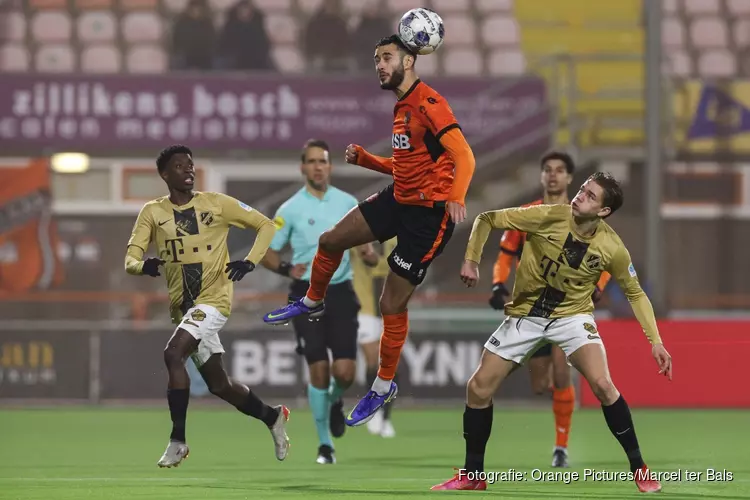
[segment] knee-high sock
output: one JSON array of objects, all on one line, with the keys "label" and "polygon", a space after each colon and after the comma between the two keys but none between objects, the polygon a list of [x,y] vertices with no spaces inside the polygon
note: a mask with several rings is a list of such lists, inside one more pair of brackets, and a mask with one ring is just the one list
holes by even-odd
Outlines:
[{"label": "knee-high sock", "polygon": [[606,406],[602,405],[602,409],[609,429],[621,445],[627,456],[630,463],[631,472],[635,472],[645,465],[640,450],[631,414],[628,406],[621,394],[620,396],[612,405]]},{"label": "knee-high sock", "polygon": [[466,405],[463,417],[463,434],[466,445],[466,454],[464,468],[467,472],[484,472],[484,461],[486,446],[491,434],[492,423],[493,419],[493,406],[482,409],[473,409]]},{"label": "knee-high sock", "polygon": [[186,422],[186,417],[189,401],[189,389],[168,389],[167,394],[168,404],[173,425],[170,440],[182,442],[186,442],[185,432]]},{"label": "knee-high sock", "polygon": [[346,389],[340,386],[334,377],[331,377],[329,388],[328,393],[329,391],[329,399],[330,403],[334,403],[339,400]]},{"label": "knee-high sock", "polygon": [[556,442],[556,447],[567,447],[575,403],[575,390],[573,385],[563,389],[555,389],[553,395],[553,411],[555,420]]},{"label": "knee-high sock", "polygon": [[309,384],[308,389],[308,398],[315,424],[316,429],[319,439],[321,445],[325,445],[332,446],[330,431],[330,412],[329,393],[328,389],[319,389]]},{"label": "knee-high sock", "polygon": [[408,333],[408,310],[401,313],[392,315],[383,315],[383,321],[384,329],[380,343],[380,363],[378,373],[378,377],[373,385],[373,389],[379,392],[378,388],[384,386],[383,382],[387,382],[388,387],[395,376],[395,374],[399,363],[400,355]]},{"label": "knee-high sock", "polygon": [[330,281],[341,263],[343,256],[343,252],[327,252],[319,247],[312,264],[310,283],[306,296],[307,300],[318,303],[324,299]]}]

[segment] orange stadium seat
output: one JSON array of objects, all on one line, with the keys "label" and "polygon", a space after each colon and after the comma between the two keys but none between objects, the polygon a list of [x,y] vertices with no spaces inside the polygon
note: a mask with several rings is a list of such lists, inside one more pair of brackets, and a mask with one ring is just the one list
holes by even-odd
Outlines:
[{"label": "orange stadium seat", "polygon": [[110,42],[114,41],[117,35],[117,22],[112,12],[106,11],[89,11],[80,15],[77,20],[77,30],[78,40],[85,43],[94,42]]},{"label": "orange stadium seat", "polygon": [[735,45],[739,47],[744,48],[750,45],[750,19],[746,18],[736,20],[734,24],[732,29],[733,33],[733,37]]},{"label": "orange stadium seat", "polygon": [[130,47],[126,56],[126,67],[128,72],[135,73],[162,73],[168,70],[168,59],[167,55],[162,47],[157,45],[135,45]]},{"label": "orange stadium seat", "polygon": [[129,43],[158,42],[162,40],[165,30],[162,19],[157,13],[148,11],[135,11],[126,14],[122,19],[122,31],[124,40]]},{"label": "orange stadium seat", "polygon": [[81,52],[80,57],[80,66],[82,71],[86,73],[115,73],[121,71],[121,55],[119,50],[114,45],[108,44],[93,45],[85,46]]},{"label": "orange stadium seat", "polygon": [[47,44],[39,47],[35,55],[35,67],[37,71],[42,72],[64,73],[73,71],[75,67],[75,62],[76,56],[71,46],[66,44]]},{"label": "orange stadium seat", "polygon": [[25,72],[29,70],[30,63],[28,51],[25,46],[18,44],[7,44],[0,46],[0,71],[7,72]]},{"label": "orange stadium seat", "polygon": [[673,17],[664,18],[662,25],[662,45],[666,48],[681,48],[685,46],[685,28],[682,22],[678,19]]}]

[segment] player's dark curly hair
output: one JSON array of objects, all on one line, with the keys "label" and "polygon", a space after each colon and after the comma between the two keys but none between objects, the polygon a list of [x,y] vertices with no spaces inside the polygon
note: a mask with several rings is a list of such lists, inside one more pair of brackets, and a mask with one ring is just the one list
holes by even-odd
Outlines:
[{"label": "player's dark curly hair", "polygon": [[317,139],[309,139],[304,145],[302,149],[301,156],[301,162],[305,164],[306,158],[306,154],[309,148],[316,147],[322,149],[330,154],[330,149],[328,143],[323,140]]},{"label": "player's dark curly hair", "polygon": [[417,54],[407,47],[406,45],[397,34],[394,34],[389,36],[381,38],[376,44],[375,48],[377,48],[391,44],[395,45],[403,52],[414,57],[416,63]]},{"label": "player's dark curly hair", "polygon": [[156,160],[157,169],[159,173],[163,172],[171,158],[176,154],[185,154],[193,156],[191,149],[183,145],[177,144],[169,146],[161,151],[157,157]]},{"label": "player's dark curly hair", "polygon": [[568,174],[573,175],[575,171],[575,163],[571,156],[564,152],[556,150],[552,150],[543,155],[540,160],[540,166],[543,170],[546,163],[551,160],[558,160],[564,163],[566,170]]},{"label": "player's dark curly hair", "polygon": [[604,218],[608,217],[618,210],[623,205],[624,197],[621,185],[609,172],[596,172],[590,176],[588,180],[591,180],[597,183],[603,190],[604,194],[604,198],[602,202],[602,207],[608,207],[611,209],[610,213],[606,216]]}]

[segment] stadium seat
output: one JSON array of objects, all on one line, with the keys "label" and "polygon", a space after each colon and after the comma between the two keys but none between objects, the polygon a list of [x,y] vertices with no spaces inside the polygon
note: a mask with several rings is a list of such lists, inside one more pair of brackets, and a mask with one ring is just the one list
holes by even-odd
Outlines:
[{"label": "stadium seat", "polygon": [[163,73],[167,71],[168,65],[168,58],[163,48],[157,45],[135,45],[130,48],[126,57],[126,61],[127,71],[131,73]]},{"label": "stadium seat", "polygon": [[482,13],[501,12],[512,12],[514,8],[514,0],[475,0],[475,7],[478,11]]},{"label": "stadium seat", "polygon": [[[361,0],[343,0],[342,3],[343,10],[348,13],[357,13],[361,11],[364,6],[364,2]],[[322,0],[306,0],[306,1],[311,2],[309,1],[316,2],[322,2]],[[301,2],[305,0],[299,0]]]},{"label": "stadium seat", "polygon": [[268,35],[272,42],[281,44],[296,43],[299,35],[299,30],[296,21],[292,16],[284,14],[268,14],[265,18],[265,24]]},{"label": "stadium seat", "polygon": [[74,71],[75,61],[75,55],[73,50],[68,44],[48,44],[39,47],[35,55],[35,69],[39,72],[46,72],[65,73]]},{"label": "stadium seat", "polygon": [[114,4],[114,0],[73,0],[73,5],[75,10],[83,11],[90,10],[109,10],[115,8]]},{"label": "stadium seat", "polygon": [[43,10],[64,10],[68,8],[68,0],[28,0],[29,7],[32,11]]},{"label": "stadium seat", "polygon": [[750,3],[746,0],[726,0],[727,9],[731,15],[738,16],[750,16]]},{"label": "stadium seat", "polygon": [[746,18],[744,19],[738,19],[733,25],[733,36],[735,44],[739,48],[745,48],[750,46],[750,18]]},{"label": "stadium seat", "polygon": [[663,63],[663,73],[673,76],[688,77],[692,75],[692,60],[687,52],[680,50],[674,50],[664,54]]},{"label": "stadium seat", "polygon": [[238,0],[210,0],[208,1],[210,9],[214,12],[223,12],[227,10],[236,4]]},{"label": "stadium seat", "polygon": [[662,25],[662,46],[666,48],[681,48],[685,46],[684,25],[678,18],[673,17],[664,18]]},{"label": "stadium seat", "polygon": [[82,72],[87,73],[115,73],[121,71],[121,56],[119,51],[114,45],[105,44],[101,45],[93,45],[84,47],[80,54],[80,67]]},{"label": "stadium seat", "polygon": [[172,17],[175,15],[184,11],[188,3],[188,0],[163,0],[164,5],[169,14],[167,16]]},{"label": "stadium seat", "polygon": [[71,38],[72,26],[71,19],[67,12],[57,11],[43,11],[36,14],[32,20],[31,30],[34,40],[39,43],[66,41]]},{"label": "stadium seat", "polygon": [[534,28],[521,26],[521,44],[529,59],[531,55],[538,56],[544,56],[556,53],[574,53],[578,54],[595,53],[628,53],[637,54],[642,53],[643,47],[644,35],[641,30],[619,29],[577,30],[562,27]]},{"label": "stadium seat", "polygon": [[[300,9],[307,18],[319,10],[323,3],[323,0],[298,0],[298,5]],[[357,4],[362,4],[361,0],[355,0],[347,2],[350,4],[356,3]],[[342,5],[346,11],[346,5]]]},{"label": "stadium seat", "polygon": [[462,48],[446,51],[443,62],[444,74],[456,76],[475,76],[482,73],[482,60],[480,55],[477,50]]},{"label": "stadium seat", "polygon": [[387,0],[387,5],[388,9],[394,13],[398,13],[402,14],[406,12],[411,9],[420,7],[424,6],[425,1],[415,0]]},{"label": "stadium seat", "polygon": [[444,44],[448,46],[472,45],[476,43],[476,28],[474,20],[466,14],[447,14],[442,16],[446,34]]},{"label": "stadium seat", "polygon": [[90,11],[84,13],[78,17],[77,26],[78,40],[85,43],[92,42],[110,42],[115,40],[117,30],[116,21],[111,12],[103,11]]},{"label": "stadium seat", "polygon": [[468,0],[432,0],[431,9],[441,14],[441,16],[443,12],[468,12],[471,10],[470,1]]},{"label": "stadium seat", "polygon": [[255,7],[264,12],[290,12],[292,9],[292,0],[253,0]]},{"label": "stadium seat", "polygon": [[525,58],[522,52],[518,50],[509,50],[505,48],[501,48],[496,50],[488,56],[487,66],[490,74],[494,76],[512,76],[524,74],[526,70],[526,63]]},{"label": "stadium seat", "polygon": [[162,18],[154,12],[146,11],[135,11],[125,15],[122,20],[122,32],[125,41],[129,43],[154,42],[161,41],[165,31],[162,22]]},{"label": "stadium seat", "polygon": [[523,0],[516,3],[514,11],[519,23],[556,25],[604,27],[609,26],[638,26],[641,15],[641,0],[620,0],[609,2],[601,2],[589,0]]},{"label": "stadium seat", "polygon": [[295,45],[278,45],[272,48],[272,57],[278,70],[284,73],[302,73],[305,69],[305,62],[297,46]]},{"label": "stadium seat", "polygon": [[25,72],[29,70],[29,56],[28,51],[24,46],[17,44],[7,44],[0,47],[0,71],[7,72]]},{"label": "stadium seat", "polygon": [[430,76],[438,74],[440,69],[439,60],[440,62],[440,57],[432,55],[423,57],[419,57],[416,68],[418,74],[421,75]]},{"label": "stadium seat", "polygon": [[717,50],[709,50],[699,55],[697,72],[700,77],[721,77],[734,76],[737,70],[735,57],[729,51],[716,49]]},{"label": "stadium seat", "polygon": [[684,0],[684,7],[685,11],[689,16],[710,15],[715,15],[720,13],[720,0]]},{"label": "stadium seat", "polygon": [[7,28],[6,32],[0,35],[0,42],[7,41],[22,41],[25,39],[27,28],[27,22],[22,12],[12,11],[5,14],[6,19],[4,24]]},{"label": "stadium seat", "polygon": [[679,8],[678,7],[679,0],[663,0],[662,4],[664,13],[670,14],[674,14],[678,12]]},{"label": "stadium seat", "polygon": [[726,24],[719,17],[706,17],[704,18],[697,18],[690,24],[690,37],[694,45],[698,49],[723,48],[728,46],[728,36]]},{"label": "stadium seat", "polygon": [[505,46],[510,45],[517,46],[519,42],[519,29],[514,18],[508,16],[494,15],[484,20],[481,29],[481,35],[484,44],[488,46]]},{"label": "stadium seat", "polygon": [[159,7],[159,0],[119,0],[122,11],[135,10],[147,10],[158,11]]}]

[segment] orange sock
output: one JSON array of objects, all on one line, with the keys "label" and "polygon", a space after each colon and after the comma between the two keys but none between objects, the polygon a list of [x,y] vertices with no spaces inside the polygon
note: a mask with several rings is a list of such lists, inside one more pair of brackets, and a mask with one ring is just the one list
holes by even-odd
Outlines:
[{"label": "orange sock", "polygon": [[319,248],[313,260],[311,272],[310,285],[306,295],[309,300],[316,301],[322,301],[324,298],[331,279],[341,263],[343,256],[343,252],[337,253],[327,252]]},{"label": "orange sock", "polygon": [[380,343],[380,364],[378,372],[378,377],[383,380],[389,381],[393,379],[395,375],[399,361],[401,352],[407,336],[408,328],[408,312],[406,311],[393,315],[383,315],[383,323],[384,329]]},{"label": "orange sock", "polygon": [[563,389],[555,389],[553,396],[553,410],[555,418],[556,440],[556,446],[561,447],[567,447],[573,411],[575,404],[575,390],[573,384],[568,387]]}]

